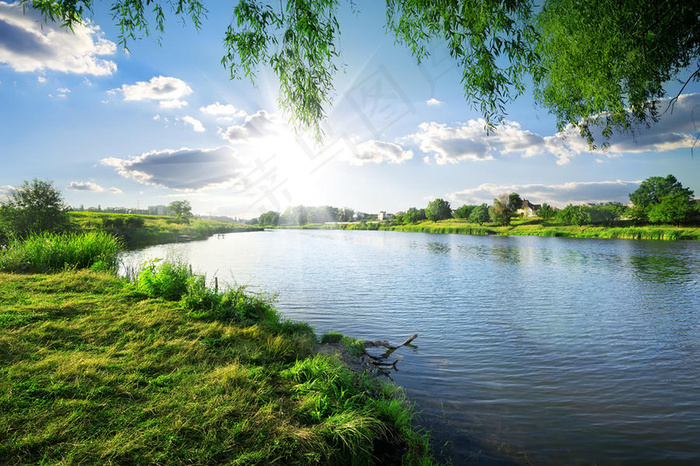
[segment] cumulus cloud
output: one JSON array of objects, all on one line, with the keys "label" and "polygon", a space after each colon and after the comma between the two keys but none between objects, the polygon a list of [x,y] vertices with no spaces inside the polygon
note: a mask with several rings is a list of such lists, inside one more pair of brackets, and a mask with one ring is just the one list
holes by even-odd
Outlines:
[{"label": "cumulus cloud", "polygon": [[188,148],[183,148],[175,150],[152,151],[129,159],[113,158],[106,158],[101,161],[104,165],[114,167],[121,176],[131,179],[141,184],[158,186],[180,191],[195,191],[220,185],[240,182],[244,165],[237,157],[233,149],[226,147],[219,147],[214,149]]},{"label": "cumulus cloud", "polygon": [[431,98],[426,101],[426,103],[427,105],[432,106],[440,106],[443,102],[438,100],[434,98]]},{"label": "cumulus cloud", "polygon": [[[450,125],[433,122],[424,122],[419,125],[420,131],[401,139],[417,143],[422,151],[432,156],[438,165],[453,164],[468,160],[491,160],[507,154],[519,154],[525,158],[541,154],[554,156],[560,165],[567,164],[576,157],[585,154],[593,154],[597,157],[617,158],[626,155],[650,152],[664,152],[695,147],[700,131],[700,94],[681,95],[671,111],[665,112],[658,123],[634,128],[631,133],[615,132],[608,141],[608,149],[591,151],[587,141],[581,137],[578,130],[570,126],[553,135],[543,136],[523,129],[518,122],[505,121],[488,134],[485,130],[485,121],[481,119],[455,125]],[[592,131],[597,143],[606,141],[602,136],[602,128],[593,127]],[[668,100],[659,102],[659,109],[665,109],[668,105]]]},{"label": "cumulus cloud", "polygon": [[216,117],[221,120],[230,120],[239,117],[243,117],[247,114],[243,111],[230,104],[225,105],[218,102],[213,103],[205,107],[200,107],[200,112],[212,116]]},{"label": "cumulus cloud", "polygon": [[279,120],[274,114],[270,114],[264,110],[260,110],[254,114],[246,117],[243,124],[230,126],[224,130],[220,131],[220,135],[224,138],[234,143],[239,142],[247,142],[251,140],[263,138],[280,131],[281,127]]},{"label": "cumulus cloud", "polygon": [[615,181],[581,182],[573,182],[549,185],[545,184],[523,184],[499,185],[486,183],[477,187],[447,194],[447,197],[458,204],[479,204],[484,203],[491,204],[498,195],[504,193],[517,192],[523,198],[537,204],[546,203],[562,207],[571,204],[615,202],[629,203],[629,194],[637,189],[642,181],[627,181],[617,180]]},{"label": "cumulus cloud", "polygon": [[196,132],[204,132],[206,131],[202,123],[198,120],[190,116],[183,116],[185,117],[177,118],[177,121],[181,121],[193,127],[191,128]]},{"label": "cumulus cloud", "polygon": [[115,187],[105,188],[93,182],[89,182],[72,181],[67,187],[68,190],[77,191],[102,192],[108,192],[116,194],[120,194],[123,192],[121,190]]},{"label": "cumulus cloud", "polygon": [[51,22],[45,23],[40,13],[26,4],[0,2],[0,63],[8,64],[16,72],[34,72],[46,70],[52,70],[69,73],[101,76],[113,74],[117,68],[116,63],[99,57],[116,54],[116,44],[104,38],[99,27],[86,20],[81,24],[75,24],[72,31],[67,28],[61,28],[59,23]]},{"label": "cumulus cloud", "polygon": [[161,108],[180,108],[188,104],[180,99],[190,94],[194,91],[183,81],[174,77],[157,76],[151,78],[148,82],[144,81],[139,81],[132,85],[123,84],[120,88],[112,90],[122,94],[125,101],[158,100]]},{"label": "cumulus cloud", "polygon": [[420,132],[410,135],[406,138],[417,142],[422,151],[433,155],[436,162],[441,165],[449,163],[457,163],[464,160],[490,160],[494,158],[486,137],[484,130],[483,120],[470,120],[469,122],[457,127],[451,127],[447,125],[433,122],[426,122],[419,125]]},{"label": "cumulus cloud", "polygon": [[372,163],[377,164],[385,162],[397,164],[412,159],[414,155],[412,151],[405,151],[400,145],[393,143],[374,140],[370,140],[360,144],[356,148],[349,156],[349,160],[352,164],[361,165]]}]

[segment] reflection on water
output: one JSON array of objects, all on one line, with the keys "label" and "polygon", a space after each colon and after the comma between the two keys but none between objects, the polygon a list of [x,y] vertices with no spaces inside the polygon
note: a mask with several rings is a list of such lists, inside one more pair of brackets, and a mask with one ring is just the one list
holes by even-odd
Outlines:
[{"label": "reflection on water", "polygon": [[235,234],[202,242],[151,248],[125,255],[125,263],[141,262],[148,257],[177,257],[211,276],[279,294],[279,309],[289,317],[308,321],[321,333],[332,330],[368,339],[386,339],[399,342],[417,332],[416,348],[403,348],[396,353],[399,371],[392,375],[422,411],[420,420],[434,432],[436,448],[453,457],[454,463],[501,464],[515,463],[556,464],[691,464],[700,463],[700,398],[697,394],[700,381],[700,246],[694,242],[659,242],[546,238],[431,235],[395,232],[279,231]]},{"label": "reflection on water", "polygon": [[629,263],[639,278],[646,280],[665,283],[677,281],[687,276],[698,273],[698,264],[694,264],[695,268],[691,269],[687,259],[666,255],[636,255],[630,258]]},{"label": "reflection on water", "polygon": [[450,254],[451,250],[450,246],[446,244],[438,242],[428,242],[424,244],[428,251],[435,254]]}]

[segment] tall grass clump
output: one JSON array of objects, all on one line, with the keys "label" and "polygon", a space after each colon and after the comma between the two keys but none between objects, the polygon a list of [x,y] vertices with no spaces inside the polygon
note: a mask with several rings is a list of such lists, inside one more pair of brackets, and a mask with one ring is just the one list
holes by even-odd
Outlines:
[{"label": "tall grass clump", "polygon": [[145,264],[133,278],[133,286],[139,291],[152,298],[160,298],[170,301],[177,301],[191,318],[208,321],[217,321],[247,325],[259,325],[273,332],[286,335],[313,335],[313,330],[307,323],[284,320],[272,304],[272,298],[268,295],[250,292],[243,287],[232,287],[221,291],[207,286],[205,275],[195,274],[187,264],[164,262],[157,259]]},{"label": "tall grass clump", "polygon": [[81,269],[90,268],[94,270],[111,271],[116,271],[118,263],[118,255],[123,248],[122,242],[117,238],[104,232],[97,231],[85,233],[46,233],[35,234],[23,240],[12,240],[4,250],[0,251],[0,270],[8,272],[23,272],[48,273],[71,269]]},{"label": "tall grass clump", "polygon": [[349,337],[337,332],[329,332],[323,335],[322,335],[320,340],[322,344],[331,344],[338,343],[343,345],[349,353],[351,355],[355,357],[360,357],[364,352],[365,345],[363,340]]}]

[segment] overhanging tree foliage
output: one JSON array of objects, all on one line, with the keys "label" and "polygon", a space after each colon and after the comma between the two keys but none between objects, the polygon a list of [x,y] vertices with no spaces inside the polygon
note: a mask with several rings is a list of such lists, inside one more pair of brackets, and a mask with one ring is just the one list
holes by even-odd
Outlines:
[{"label": "overhanging tree foliage", "polygon": [[[460,70],[466,100],[481,111],[489,126],[504,119],[507,104],[523,93],[529,77],[534,83],[536,101],[555,115],[560,128],[572,124],[594,144],[593,126],[601,125],[603,137],[609,137],[614,130],[627,130],[635,122],[652,123],[664,109],[658,107],[659,100],[667,95],[663,85],[685,73],[686,82],[700,79],[700,4],[693,0],[546,0],[540,4],[534,0],[387,0],[387,27],[399,42],[408,47],[419,62],[428,56],[433,45],[446,47]],[[259,66],[269,65],[280,80],[279,102],[299,128],[314,130],[320,139],[320,124],[331,101],[340,33],[338,18],[340,0],[240,0],[233,8],[233,19],[224,34],[225,51],[221,62],[234,78],[247,77],[254,80]],[[201,27],[207,11],[199,0],[116,0],[110,11],[119,28],[121,45],[153,30],[163,33],[168,8],[173,15]],[[83,19],[93,6],[93,0],[34,0],[30,3],[48,18],[69,27]]]}]

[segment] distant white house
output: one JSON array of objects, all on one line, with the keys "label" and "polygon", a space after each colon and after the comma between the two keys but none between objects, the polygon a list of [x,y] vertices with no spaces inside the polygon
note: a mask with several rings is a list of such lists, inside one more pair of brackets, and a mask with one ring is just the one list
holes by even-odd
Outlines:
[{"label": "distant white house", "polygon": [[532,204],[529,200],[523,199],[522,202],[522,207],[515,212],[524,217],[533,217],[537,216],[537,212],[541,209],[541,205],[537,204]]}]

